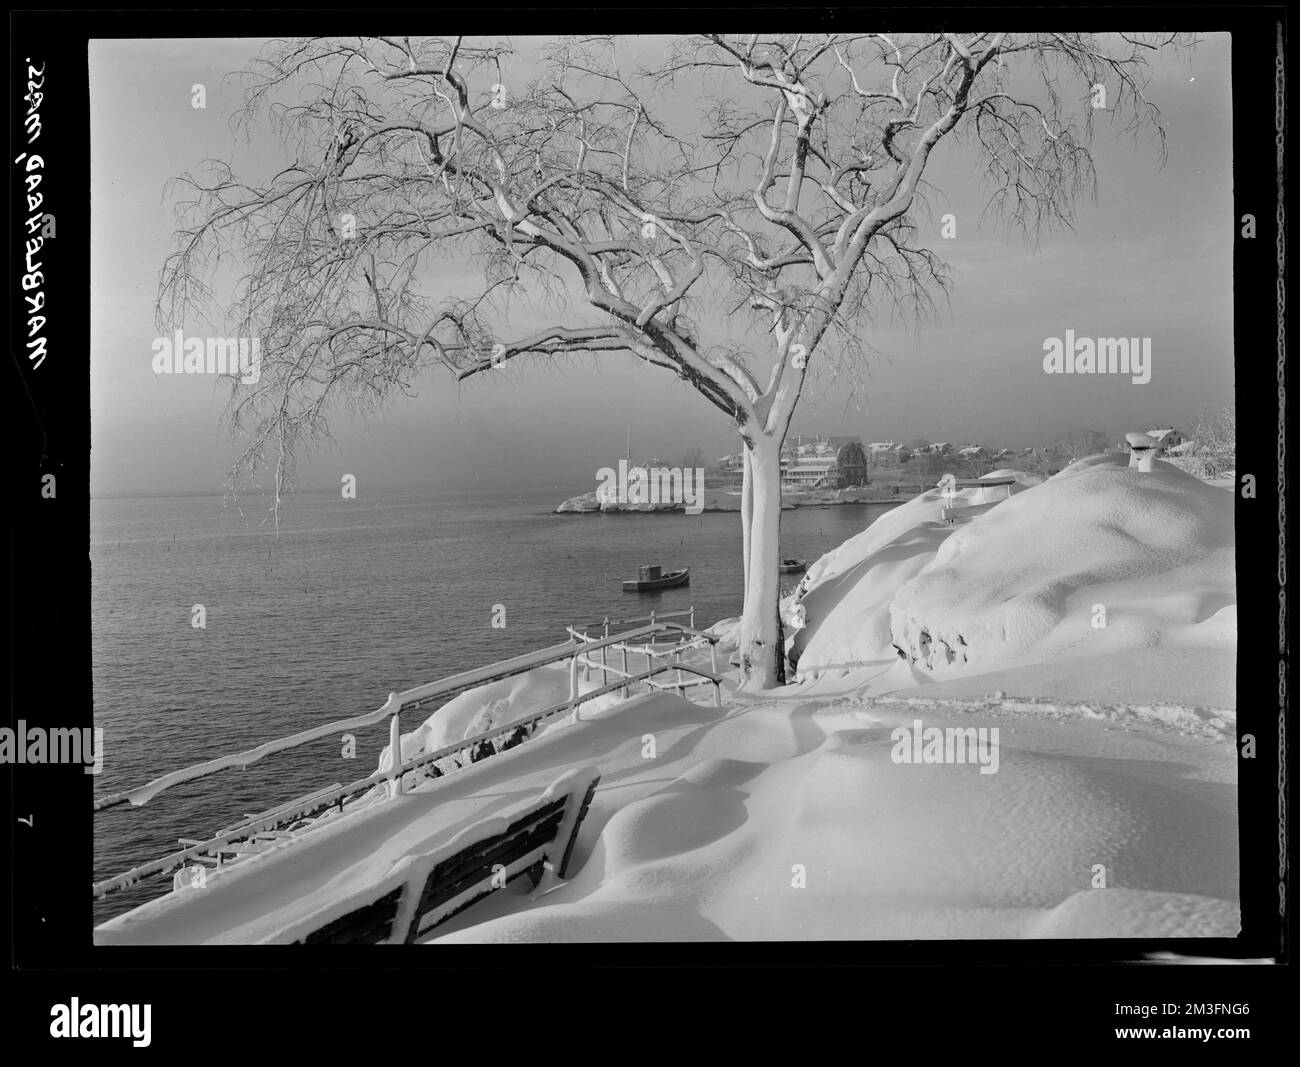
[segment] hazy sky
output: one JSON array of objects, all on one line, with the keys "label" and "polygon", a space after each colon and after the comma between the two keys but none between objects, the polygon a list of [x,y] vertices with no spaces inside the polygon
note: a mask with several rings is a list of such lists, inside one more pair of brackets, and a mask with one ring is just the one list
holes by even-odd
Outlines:
[{"label": "hazy sky", "polygon": [[[858,403],[848,406],[845,382],[820,381],[801,401],[793,431],[860,435],[866,440],[927,438],[1011,447],[1047,444],[1077,426],[1118,433],[1170,423],[1185,428],[1198,410],[1232,402],[1232,210],[1230,43],[1224,35],[1208,35],[1190,58],[1165,57],[1155,63],[1148,96],[1160,106],[1168,135],[1168,160],[1161,170],[1153,144],[1123,137],[1100,120],[1094,148],[1101,202],[1079,204],[1076,233],[1045,234],[1036,250],[990,225],[974,226],[987,194],[974,179],[971,153],[945,140],[937,150],[925,178],[942,192],[934,197],[935,214],[951,210],[959,220],[957,240],[923,240],[953,267],[954,291],[938,322],[918,330],[885,320],[871,328],[871,342],[882,355],[864,369]],[[155,376],[151,367],[156,284],[175,224],[163,182],[213,156],[230,159],[239,174],[267,180],[278,168],[276,151],[238,139],[229,126],[242,89],[223,77],[255,56],[262,42],[251,40],[100,41],[90,47],[92,138],[92,489],[95,494],[219,491],[236,446],[217,429],[227,387],[206,376]],[[622,456],[629,423],[636,455],[675,459],[696,446],[712,457],[737,450],[738,439],[722,414],[674,377],[624,358],[579,360],[559,369],[515,362],[510,373],[457,385],[447,374],[431,374],[420,381],[418,398],[394,402],[382,416],[363,420],[339,412],[331,419],[336,443],[301,469],[303,487],[338,485],[341,473],[355,473],[360,487],[515,487],[595,484],[596,470]],[[1081,336],[1145,336],[1153,338],[1153,379],[1140,387],[1116,376],[1047,376],[1042,371],[1043,340],[1069,329]],[[191,85],[206,85],[207,109],[191,108]]]}]

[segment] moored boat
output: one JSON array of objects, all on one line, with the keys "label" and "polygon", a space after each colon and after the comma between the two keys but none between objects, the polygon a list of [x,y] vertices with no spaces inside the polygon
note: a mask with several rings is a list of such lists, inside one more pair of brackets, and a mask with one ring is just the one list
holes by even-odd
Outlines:
[{"label": "moored boat", "polygon": [[644,592],[670,588],[687,584],[689,580],[689,568],[663,573],[660,565],[644,565],[639,568],[638,579],[623,579],[622,586],[623,592]]},{"label": "moored boat", "polygon": [[806,561],[794,558],[783,558],[780,562],[779,569],[781,573],[796,573],[806,570],[807,565]]}]

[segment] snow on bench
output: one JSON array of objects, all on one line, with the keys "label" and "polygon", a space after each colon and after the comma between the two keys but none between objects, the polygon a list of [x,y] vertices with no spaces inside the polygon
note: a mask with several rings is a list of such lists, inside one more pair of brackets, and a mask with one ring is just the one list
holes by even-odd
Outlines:
[{"label": "snow on bench", "polygon": [[[958,480],[953,474],[946,474],[938,483],[936,487],[945,491],[946,504],[941,507],[940,515],[943,522],[952,523],[959,518],[973,517],[989,510],[1010,497],[1011,491],[1010,487],[1018,483],[1015,477],[985,477],[974,480]],[[973,504],[957,505],[952,502],[956,490],[960,488],[976,488],[982,491],[989,487],[1007,486],[1006,495],[995,500],[987,500]]]},{"label": "snow on bench", "polygon": [[377,883],[304,916],[259,941],[263,944],[410,944],[462,911],[522,875],[527,875],[535,889],[549,871],[557,879],[566,875],[579,828],[593,798],[601,774],[594,766],[567,772],[536,799],[469,826],[441,846],[425,854],[404,857]]}]

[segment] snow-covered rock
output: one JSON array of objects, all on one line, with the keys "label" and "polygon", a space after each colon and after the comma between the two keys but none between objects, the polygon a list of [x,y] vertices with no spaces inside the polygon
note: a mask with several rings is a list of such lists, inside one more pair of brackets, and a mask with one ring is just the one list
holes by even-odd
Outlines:
[{"label": "snow-covered rock", "polygon": [[[948,526],[938,518],[944,494],[937,489],[893,510],[810,568],[803,597],[808,623],[792,642],[801,678],[844,668],[872,668],[878,692],[1051,662],[1059,672],[1061,660],[1092,661],[1080,679],[1113,657],[1141,688],[1144,674],[1183,674],[1190,659],[1199,662],[1216,697],[1195,702],[1230,704],[1236,637],[1233,496],[1161,461],[1150,474],[1130,469],[1123,454],[1110,453],[1082,459],[1041,484],[1017,483],[1010,498],[983,513]],[[990,490],[959,490],[957,503],[979,503],[975,496]]]}]

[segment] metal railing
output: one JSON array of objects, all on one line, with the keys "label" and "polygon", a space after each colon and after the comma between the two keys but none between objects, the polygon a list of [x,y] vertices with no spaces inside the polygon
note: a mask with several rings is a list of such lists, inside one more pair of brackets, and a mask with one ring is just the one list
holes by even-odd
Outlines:
[{"label": "metal railing", "polygon": [[695,626],[695,609],[693,605],[687,609],[674,612],[657,613],[652,610],[648,616],[619,619],[611,619],[607,616],[602,619],[577,627],[569,627],[571,633],[574,628],[585,630],[597,627],[603,627],[603,636],[609,636],[609,627],[637,623],[648,623],[652,625],[659,621],[685,617],[689,619],[688,626],[693,630]]},{"label": "metal railing", "polygon": [[[570,627],[571,641],[394,694],[376,711],[323,725],[265,743],[254,748],[171,772],[137,788],[95,799],[95,813],[125,804],[141,806],[172,786],[251,764],[271,754],[389,719],[389,766],[351,783],[313,792],[241,821],[203,841],[181,839],[187,847],[93,885],[93,896],[98,899],[149,878],[177,871],[192,861],[222,863],[225,855],[240,856],[233,845],[289,826],[298,827],[364,796],[383,784],[388,798],[403,794],[406,776],[441,777],[437,762],[466,752],[493,755],[531,738],[540,726],[567,713],[577,722],[580,705],[621,689],[626,697],[633,685],[644,682],[649,690],[681,690],[705,683],[714,685],[715,706],[721,706],[721,677],[716,672],[716,637],[676,623],[663,621],[604,638],[580,638]],[[437,698],[565,660],[569,660],[569,699],[525,717],[405,762],[401,761],[401,712],[420,708]],[[622,680],[580,693],[578,667],[591,661],[591,653],[672,630],[688,636],[690,640],[678,646],[674,662],[651,665],[641,674],[619,674]],[[712,671],[679,662],[681,650],[708,641],[712,652]],[[678,675],[675,683],[654,682],[654,676],[674,669]],[[686,683],[681,673],[695,674],[699,680]],[[494,743],[506,739],[500,748]]]},{"label": "metal railing", "polygon": [[[610,674],[626,679],[622,695],[629,695],[633,679],[658,672],[652,669],[656,660],[672,656],[673,662],[668,669],[677,669],[677,683],[671,687],[647,680],[647,687],[684,689],[708,683],[710,678],[717,673],[716,647],[717,639],[688,627],[676,627],[677,631],[685,635],[687,640],[677,642],[666,648],[656,646],[652,641],[645,644],[631,644],[628,639],[629,635],[615,635],[614,643],[594,638],[570,626],[567,631],[571,638],[589,647],[589,654],[576,657],[583,667],[584,679],[589,671],[601,671],[603,685],[608,683]],[[708,642],[710,651],[711,671],[694,682],[687,682],[682,677],[682,670],[687,669],[681,662],[682,653]],[[631,673],[629,659],[633,655],[643,655],[646,660],[646,672],[636,677]],[[608,657],[609,652],[619,652],[621,656],[621,669],[610,664]],[[715,701],[720,707],[720,693],[715,686]],[[596,661],[594,653],[600,651],[600,660]],[[608,638],[608,625],[604,634]]]}]

